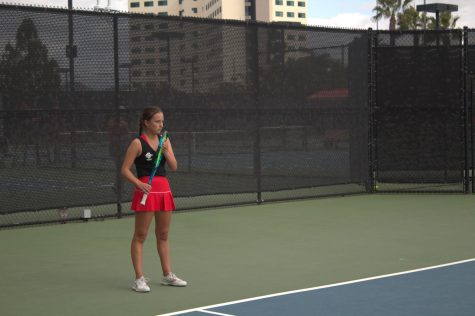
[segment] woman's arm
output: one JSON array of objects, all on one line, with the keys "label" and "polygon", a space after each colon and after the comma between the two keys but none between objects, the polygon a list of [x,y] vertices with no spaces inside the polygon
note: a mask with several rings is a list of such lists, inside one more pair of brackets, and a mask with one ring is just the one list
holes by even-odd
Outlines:
[{"label": "woman's arm", "polygon": [[144,192],[149,193],[152,187],[147,183],[142,182],[132,173],[131,169],[135,159],[141,154],[141,144],[139,139],[134,139],[129,146],[125,155],[123,163],[121,169],[121,176],[131,183]]},{"label": "woman's arm", "polygon": [[166,162],[168,166],[172,171],[176,171],[177,169],[177,161],[175,156],[173,150],[170,139],[167,139],[163,145],[163,153],[166,159]]}]

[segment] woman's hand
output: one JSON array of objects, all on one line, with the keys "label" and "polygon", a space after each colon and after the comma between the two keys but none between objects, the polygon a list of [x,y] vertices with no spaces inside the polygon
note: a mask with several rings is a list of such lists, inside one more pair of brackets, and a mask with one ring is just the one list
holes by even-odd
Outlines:
[{"label": "woman's hand", "polygon": [[167,138],[163,144],[162,147],[163,154],[168,154],[168,153],[170,150],[171,145],[170,144],[170,140]]},{"label": "woman's hand", "polygon": [[147,194],[149,194],[151,190],[152,186],[147,183],[145,183],[141,182],[137,184],[137,188]]}]

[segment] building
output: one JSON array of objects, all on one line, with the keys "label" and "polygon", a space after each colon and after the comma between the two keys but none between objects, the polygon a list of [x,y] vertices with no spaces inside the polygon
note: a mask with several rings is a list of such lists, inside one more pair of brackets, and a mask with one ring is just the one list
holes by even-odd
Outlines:
[{"label": "building", "polygon": [[242,20],[255,20],[265,22],[291,22],[303,24],[307,24],[307,4],[308,0],[154,0],[128,0],[129,4],[129,12],[134,13],[149,13],[166,16],[167,15],[208,18]]},{"label": "building", "polygon": [[[149,88],[172,87],[177,90],[188,92],[207,92],[221,83],[243,84],[247,79],[247,64],[246,47],[248,39],[244,28],[236,28],[215,24],[196,24],[188,22],[167,22],[163,20],[131,19],[130,28],[130,63],[131,83],[134,88]],[[129,12],[165,16],[181,16],[214,19],[239,20],[257,20],[265,22],[285,22],[306,24],[307,20],[307,0],[292,1],[280,0],[129,0]],[[287,30],[285,36],[285,45],[291,48],[302,46],[306,39]]]}]

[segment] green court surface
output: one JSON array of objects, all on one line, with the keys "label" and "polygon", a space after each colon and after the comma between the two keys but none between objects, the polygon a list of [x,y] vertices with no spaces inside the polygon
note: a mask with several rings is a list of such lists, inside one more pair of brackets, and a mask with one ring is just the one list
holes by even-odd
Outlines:
[{"label": "green court surface", "polygon": [[175,213],[170,234],[173,265],[175,273],[190,283],[186,288],[173,288],[159,285],[161,271],[154,241],[153,226],[145,247],[144,268],[147,277],[151,278],[151,292],[146,294],[135,293],[130,288],[133,275],[129,252],[133,226],[133,217],[98,222],[72,223],[1,230],[0,235],[1,268],[0,273],[0,312],[1,316],[54,315],[151,316],[181,310],[275,293],[330,284],[431,266],[475,257],[475,195],[391,195],[373,194],[248,206]]}]

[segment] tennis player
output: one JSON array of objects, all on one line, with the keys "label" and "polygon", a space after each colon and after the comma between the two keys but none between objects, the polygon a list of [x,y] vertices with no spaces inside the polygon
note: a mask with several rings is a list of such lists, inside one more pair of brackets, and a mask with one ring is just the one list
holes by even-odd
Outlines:
[{"label": "tennis player", "polygon": [[[169,138],[163,143],[162,156],[159,167],[150,186],[148,182],[159,151],[159,142],[164,123],[164,113],[159,107],[144,108],[140,121],[139,137],[133,139],[128,148],[121,169],[123,177],[136,186],[131,207],[135,212],[135,229],[131,245],[131,253],[132,261],[135,272],[135,280],[132,285],[132,289],[138,292],[149,292],[150,288],[148,284],[149,279],[145,278],[142,270],[143,248],[152,219],[155,219],[155,232],[157,243],[157,248],[161,263],[163,275],[161,285],[180,286],[186,286],[187,282],[180,279],[172,272],[169,250],[168,234],[171,221],[172,212],[175,208],[174,199],[166,175],[165,164],[172,172],[177,170],[177,162]],[[149,195],[144,206],[139,204],[145,192]],[[135,164],[137,176],[132,173],[131,168]]]}]

